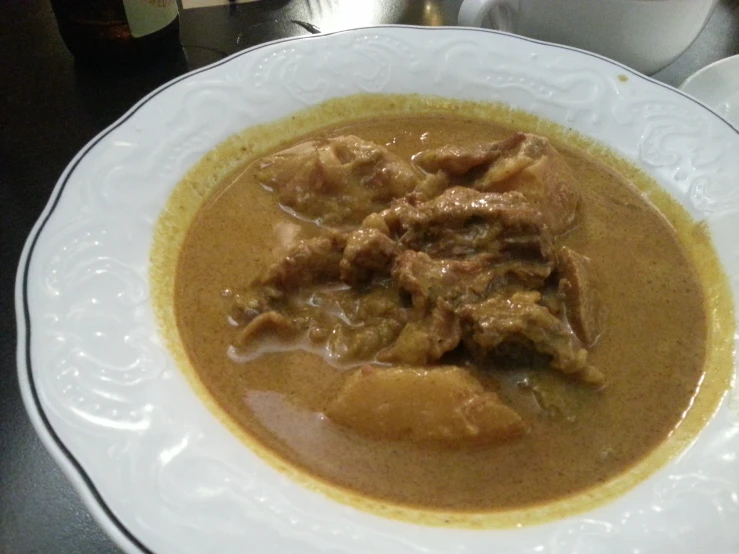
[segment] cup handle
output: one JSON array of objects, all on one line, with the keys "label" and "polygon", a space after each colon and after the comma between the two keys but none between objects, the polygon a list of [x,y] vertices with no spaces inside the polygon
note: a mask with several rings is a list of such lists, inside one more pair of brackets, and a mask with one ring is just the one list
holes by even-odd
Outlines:
[{"label": "cup handle", "polygon": [[460,8],[458,15],[458,25],[464,26],[481,27],[488,17],[494,29],[507,32],[513,32],[513,24],[511,14],[513,8],[511,0],[464,0]]}]

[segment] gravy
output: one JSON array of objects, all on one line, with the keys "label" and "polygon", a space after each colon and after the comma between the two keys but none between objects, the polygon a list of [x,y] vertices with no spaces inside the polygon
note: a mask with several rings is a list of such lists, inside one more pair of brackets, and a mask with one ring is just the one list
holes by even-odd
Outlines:
[{"label": "gravy", "polygon": [[[580,224],[559,242],[589,257],[598,276],[607,324],[589,359],[606,374],[607,387],[595,393],[563,384],[554,386],[567,408],[563,417],[545,417],[532,405],[530,393],[517,385],[528,376],[518,373],[495,372],[501,394],[531,425],[528,433],[516,441],[470,449],[449,450],[429,449],[415,444],[362,437],[337,426],[321,413],[325,398],[344,369],[330,365],[319,353],[295,350],[271,352],[243,364],[228,357],[227,302],[233,288],[257,278],[274,258],[298,240],[315,236],[322,231],[311,222],[297,218],[279,207],[274,194],[255,182],[256,165],[245,166],[221,184],[200,209],[190,227],[179,258],[174,293],[175,316],[181,339],[197,376],[223,411],[260,443],[288,463],[331,484],[387,503],[450,512],[487,512],[526,507],[555,500],[598,486],[630,468],[662,442],[678,425],[696,393],[704,371],[707,343],[707,314],[703,288],[697,272],[669,221],[620,175],[592,157],[554,141],[576,175],[575,185],[583,200]],[[486,140],[505,139],[512,130],[499,124],[453,115],[409,115],[357,121],[311,133],[311,137],[350,134],[384,145],[406,160],[418,151],[451,143],[467,144],[484,136]]]}]

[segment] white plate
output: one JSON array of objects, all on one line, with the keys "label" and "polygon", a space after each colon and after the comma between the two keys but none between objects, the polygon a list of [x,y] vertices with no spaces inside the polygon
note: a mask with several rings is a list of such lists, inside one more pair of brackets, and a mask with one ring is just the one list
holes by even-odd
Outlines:
[{"label": "white plate", "polygon": [[680,89],[703,102],[739,129],[739,54],[718,61],[703,68],[692,75],[681,84]]},{"label": "white plate", "polygon": [[229,433],[192,392],[157,336],[149,295],[147,267],[154,224],[171,190],[189,167],[223,139],[247,126],[272,120],[329,98],[363,92],[426,93],[465,99],[501,101],[556,121],[610,145],[652,175],[697,218],[708,222],[737,298],[739,289],[739,133],[705,107],[681,93],[598,56],[481,29],[381,27],[264,44],[165,85],[144,99],[79,153],[64,172],[25,247],[17,278],[18,363],[23,396],[35,428],[104,528],[128,553],[329,553],[417,554],[534,553],[726,553],[739,551],[739,416],[733,391],[692,447],[677,460],[619,499],[589,513],[540,526],[501,531],[469,531],[423,527],[372,516],[308,491],[272,469]]}]

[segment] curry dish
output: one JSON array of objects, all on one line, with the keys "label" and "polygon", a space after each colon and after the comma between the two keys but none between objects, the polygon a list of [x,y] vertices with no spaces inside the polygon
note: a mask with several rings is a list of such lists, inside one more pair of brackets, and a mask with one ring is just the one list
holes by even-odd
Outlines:
[{"label": "curry dish", "polygon": [[256,158],[220,185],[197,213],[180,253],[175,285],[175,312],[179,332],[194,369],[217,403],[255,439],[289,463],[329,483],[384,501],[414,507],[465,512],[503,510],[539,504],[589,489],[625,471],[666,439],[689,407],[705,368],[707,317],[701,281],[670,223],[622,176],[580,151],[534,134],[520,133],[490,122],[453,115],[408,115],[350,122],[294,139],[270,154]]}]

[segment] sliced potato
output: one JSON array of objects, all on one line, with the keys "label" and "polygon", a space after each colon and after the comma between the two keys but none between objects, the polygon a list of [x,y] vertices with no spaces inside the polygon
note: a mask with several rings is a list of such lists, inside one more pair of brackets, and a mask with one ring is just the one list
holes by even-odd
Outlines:
[{"label": "sliced potato", "polygon": [[503,404],[496,393],[486,390],[480,382],[462,368],[454,366],[444,366],[428,368],[402,367],[389,368],[366,366],[349,374],[338,394],[325,407],[325,414],[337,423],[364,435],[385,439],[435,443],[450,447],[488,443],[512,439],[521,435],[526,431],[525,423],[515,411]]}]

